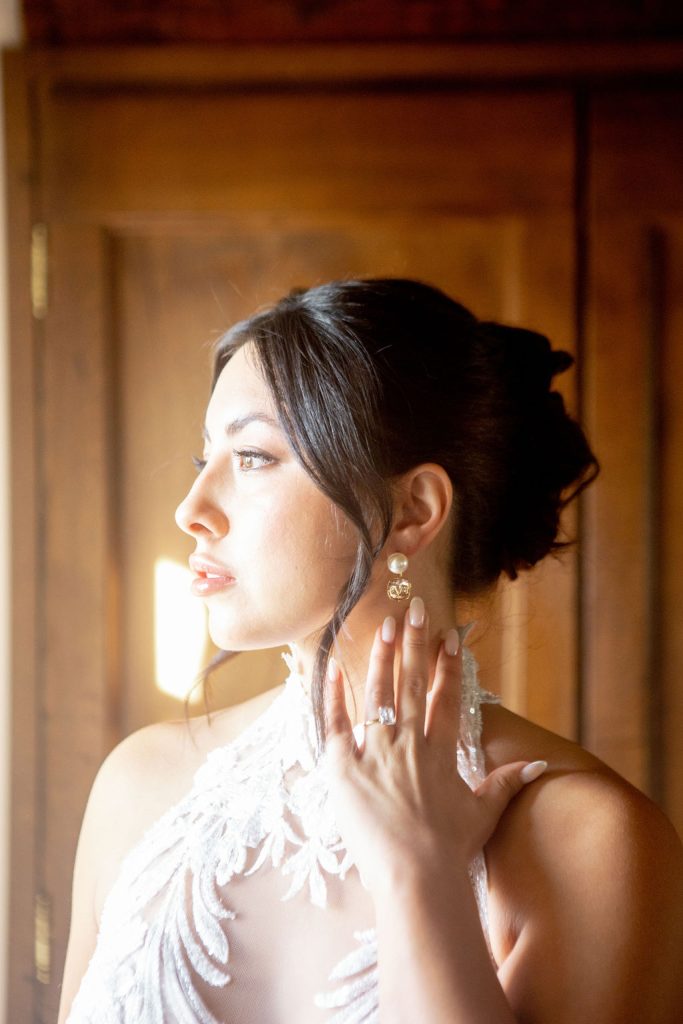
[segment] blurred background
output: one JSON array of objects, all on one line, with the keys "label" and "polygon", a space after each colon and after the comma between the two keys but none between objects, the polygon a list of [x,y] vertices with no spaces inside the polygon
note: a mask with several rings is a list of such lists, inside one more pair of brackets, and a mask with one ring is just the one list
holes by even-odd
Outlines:
[{"label": "blurred background", "polygon": [[[0,33],[4,51],[2,175],[6,196],[0,242],[0,828],[0,1021],[55,1021],[68,924],[74,848],[87,795],[99,763],[122,737],[148,722],[181,717],[192,679],[213,654],[201,604],[188,597],[187,557],[194,545],[176,529],[172,513],[191,483],[208,393],[211,345],[226,327],[294,287],[346,276],[410,275],[436,284],[484,316],[534,327],[577,356],[577,366],[556,382],[587,431],[604,469],[562,528],[580,547],[457,612],[460,621],[478,620],[473,643],[486,685],[500,693],[508,707],[588,747],[661,805],[683,830],[683,298],[683,9],[675,2],[578,1],[567,7],[536,0],[306,0],[173,0],[1,0]],[[234,703],[281,682],[286,671],[278,650],[240,655],[216,674],[210,699],[214,708]]]}]

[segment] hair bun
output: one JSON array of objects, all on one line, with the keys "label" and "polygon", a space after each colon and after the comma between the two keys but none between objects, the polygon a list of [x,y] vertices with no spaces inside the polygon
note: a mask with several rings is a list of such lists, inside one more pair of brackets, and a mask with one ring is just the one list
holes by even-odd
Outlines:
[{"label": "hair bun", "polygon": [[551,364],[550,374],[551,378],[556,375],[563,372],[572,366],[575,361],[574,357],[568,352],[564,350],[551,350],[550,355],[550,366]]},{"label": "hair bun", "polygon": [[549,340],[545,335],[530,329],[487,321],[481,322],[482,336],[497,346],[506,371],[523,393],[529,394],[548,391],[553,377],[569,368],[574,362],[573,356],[567,351],[553,349]]}]

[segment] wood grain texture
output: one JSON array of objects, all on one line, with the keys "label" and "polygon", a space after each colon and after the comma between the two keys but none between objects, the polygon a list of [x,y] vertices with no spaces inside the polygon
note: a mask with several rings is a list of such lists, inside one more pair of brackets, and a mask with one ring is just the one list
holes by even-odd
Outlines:
[{"label": "wood grain texture", "polygon": [[663,249],[661,290],[662,314],[660,321],[662,328],[661,422],[662,427],[661,478],[661,601],[662,621],[658,640],[661,645],[660,719],[654,741],[659,744],[657,786],[662,803],[683,837],[683,529],[683,401],[681,397],[681,383],[683,379],[683,211],[680,207],[675,215],[666,217],[666,226],[661,228],[660,243]]},{"label": "wood grain texture", "polygon": [[39,504],[37,429],[35,418],[35,396],[41,334],[32,320],[30,298],[30,228],[33,217],[32,170],[35,165],[30,132],[29,98],[24,83],[24,57],[19,54],[5,55],[3,66],[6,134],[8,235],[11,241],[9,266],[10,366],[11,503],[10,508],[12,544],[11,585],[11,634],[12,724],[10,886],[9,907],[11,920],[7,991],[3,996],[8,1020],[32,1019],[38,992],[33,965],[34,941],[33,925],[35,892],[43,886],[41,850],[41,819],[43,807],[38,775],[38,745],[39,603],[41,599],[38,586],[40,511]]},{"label": "wood grain texture", "polygon": [[64,829],[64,822],[80,820],[98,763],[107,751],[113,717],[110,685],[115,685],[116,645],[112,646],[112,589],[109,577],[116,559],[111,544],[113,530],[111,489],[116,482],[110,471],[110,375],[106,316],[108,272],[103,234],[98,228],[57,224],[50,227],[51,284],[50,312],[45,322],[44,371],[41,386],[43,399],[38,408],[41,423],[43,492],[42,526],[45,556],[40,579],[45,608],[43,644],[41,742],[44,753],[44,878],[52,904],[52,928],[55,980],[44,993],[43,1020],[56,1020],[59,994],[56,984],[63,964],[64,938],[68,934],[69,902],[63,888],[72,871],[78,830]]},{"label": "wood grain texture", "polygon": [[683,59],[683,41],[641,38],[592,45],[565,40],[553,43],[517,41],[513,47],[505,43],[383,42],[358,44],[299,42],[277,47],[259,42],[230,45],[182,45],[110,47],[92,46],[31,48],[31,73],[40,78],[46,88],[68,90],[76,86],[108,90],[115,83],[118,88],[141,89],[151,86],[204,91],[278,88],[282,90],[320,89],[329,94],[340,88],[367,88],[371,82],[389,91],[398,84],[409,84],[418,89],[431,85],[472,88],[475,83],[496,89],[538,88],[552,83],[586,85],[607,80],[636,81],[647,87],[660,76],[678,76]]},{"label": "wood grain texture", "polygon": [[680,89],[644,94],[606,92],[594,100],[592,119],[591,234],[591,289],[585,374],[587,424],[603,463],[603,476],[587,496],[587,538],[585,562],[586,634],[585,738],[587,745],[634,782],[660,799],[679,828],[683,822],[680,794],[681,694],[681,631],[679,582],[683,566],[677,535],[682,481],[679,392],[674,374],[680,369],[680,280],[670,255],[677,250],[683,201]]},{"label": "wood grain texture", "polygon": [[255,0],[248,4],[227,4],[218,0],[99,0],[95,5],[76,0],[23,0],[27,39],[53,45],[97,43],[161,43],[196,41],[209,43],[252,40],[289,41],[332,39],[368,40],[379,39],[545,39],[561,38],[598,39],[683,34],[683,19],[679,5],[672,0],[651,4],[624,4],[614,0],[577,0],[570,6],[535,2],[531,0],[470,0],[466,3],[449,0],[351,0],[344,3],[321,0]]},{"label": "wood grain texture", "polygon": [[[515,94],[490,97],[469,94],[443,95],[439,91],[417,95],[406,89],[392,94],[291,95],[265,94],[191,96],[162,89],[130,94],[112,88],[106,95],[75,90],[50,97],[50,120],[45,126],[45,159],[52,169],[44,198],[50,216],[109,219],[138,211],[211,215],[230,208],[255,211],[357,209],[420,207],[426,210],[449,209],[454,203],[457,189],[457,209],[473,214],[558,208],[566,198],[572,165],[564,136],[548,146],[567,102],[560,93],[519,99]],[[518,141],[523,138],[535,155],[531,161],[520,158]]]}]

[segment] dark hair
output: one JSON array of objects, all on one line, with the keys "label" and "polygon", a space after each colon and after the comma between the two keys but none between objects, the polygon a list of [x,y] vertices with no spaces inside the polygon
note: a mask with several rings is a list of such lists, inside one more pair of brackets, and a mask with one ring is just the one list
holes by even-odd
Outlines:
[{"label": "dark hair", "polygon": [[552,349],[548,339],[535,331],[480,320],[439,289],[413,279],[343,279],[307,289],[295,289],[273,306],[234,325],[216,344],[213,385],[235,351],[247,342],[253,342],[258,368],[269,386],[282,427],[296,455],[317,486],[344,512],[359,532],[355,567],[341,591],[332,617],[322,633],[314,665],[312,691],[319,748],[324,749],[323,691],[327,662],[340,627],[367,587],[374,562],[385,543],[392,526],[392,479],[424,461],[440,464],[451,478],[455,494],[450,579],[455,594],[472,596],[491,587],[503,572],[510,578],[570,544],[557,539],[561,509],[593,480],[600,469],[580,426],[567,414],[561,394],[550,390],[552,377],[574,363],[570,353]]}]

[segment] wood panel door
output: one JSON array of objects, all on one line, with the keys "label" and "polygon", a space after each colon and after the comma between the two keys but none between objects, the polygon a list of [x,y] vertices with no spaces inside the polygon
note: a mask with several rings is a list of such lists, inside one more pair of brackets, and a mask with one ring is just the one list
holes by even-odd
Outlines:
[{"label": "wood panel door", "polygon": [[[197,447],[209,380],[209,345],[226,326],[291,288],[349,275],[409,275],[436,283],[486,317],[534,325],[571,350],[575,339],[574,104],[568,92],[474,91],[437,82],[420,86],[377,80],[300,86],[272,81],[211,81],[195,69],[182,83],[167,72],[155,79],[129,61],[124,79],[103,77],[95,59],[42,59],[10,63],[14,104],[31,103],[32,132],[15,128],[10,140],[18,168],[30,167],[30,180],[15,172],[15,192],[32,220],[47,226],[49,268],[47,307],[31,325],[19,304],[14,346],[31,346],[15,363],[17,396],[32,409],[34,487],[16,471],[32,501],[30,521],[14,512],[25,537],[17,570],[38,581],[35,611],[20,627],[35,634],[31,692],[16,694],[17,720],[26,723],[29,701],[35,724],[18,759],[14,800],[26,810],[14,839],[14,941],[10,998],[12,1019],[52,1021],[56,1014],[69,911],[69,888],[75,843],[86,797],[98,764],[118,738],[147,722],[182,714],[182,702],[161,690],[164,657],[154,649],[157,631],[165,651],[173,649],[189,684],[192,672],[211,651],[186,605],[164,601],[177,587],[191,544],[175,528],[172,512],[191,481],[190,453]],[[484,680],[518,710],[567,735],[575,734],[578,678],[576,555],[502,590],[489,607],[477,609]],[[284,671],[277,651],[237,657],[214,685],[214,704],[231,703],[282,680]],[[32,977],[31,893],[51,907],[52,957],[36,985]],[[561,384],[573,406],[577,399],[571,374]]]},{"label": "wood panel door", "polygon": [[590,266],[584,387],[585,422],[604,466],[599,486],[587,491],[585,543],[585,691],[583,695],[583,731],[586,745],[661,804],[683,836],[683,570],[683,394],[683,89],[601,90],[591,101],[589,182]]}]

